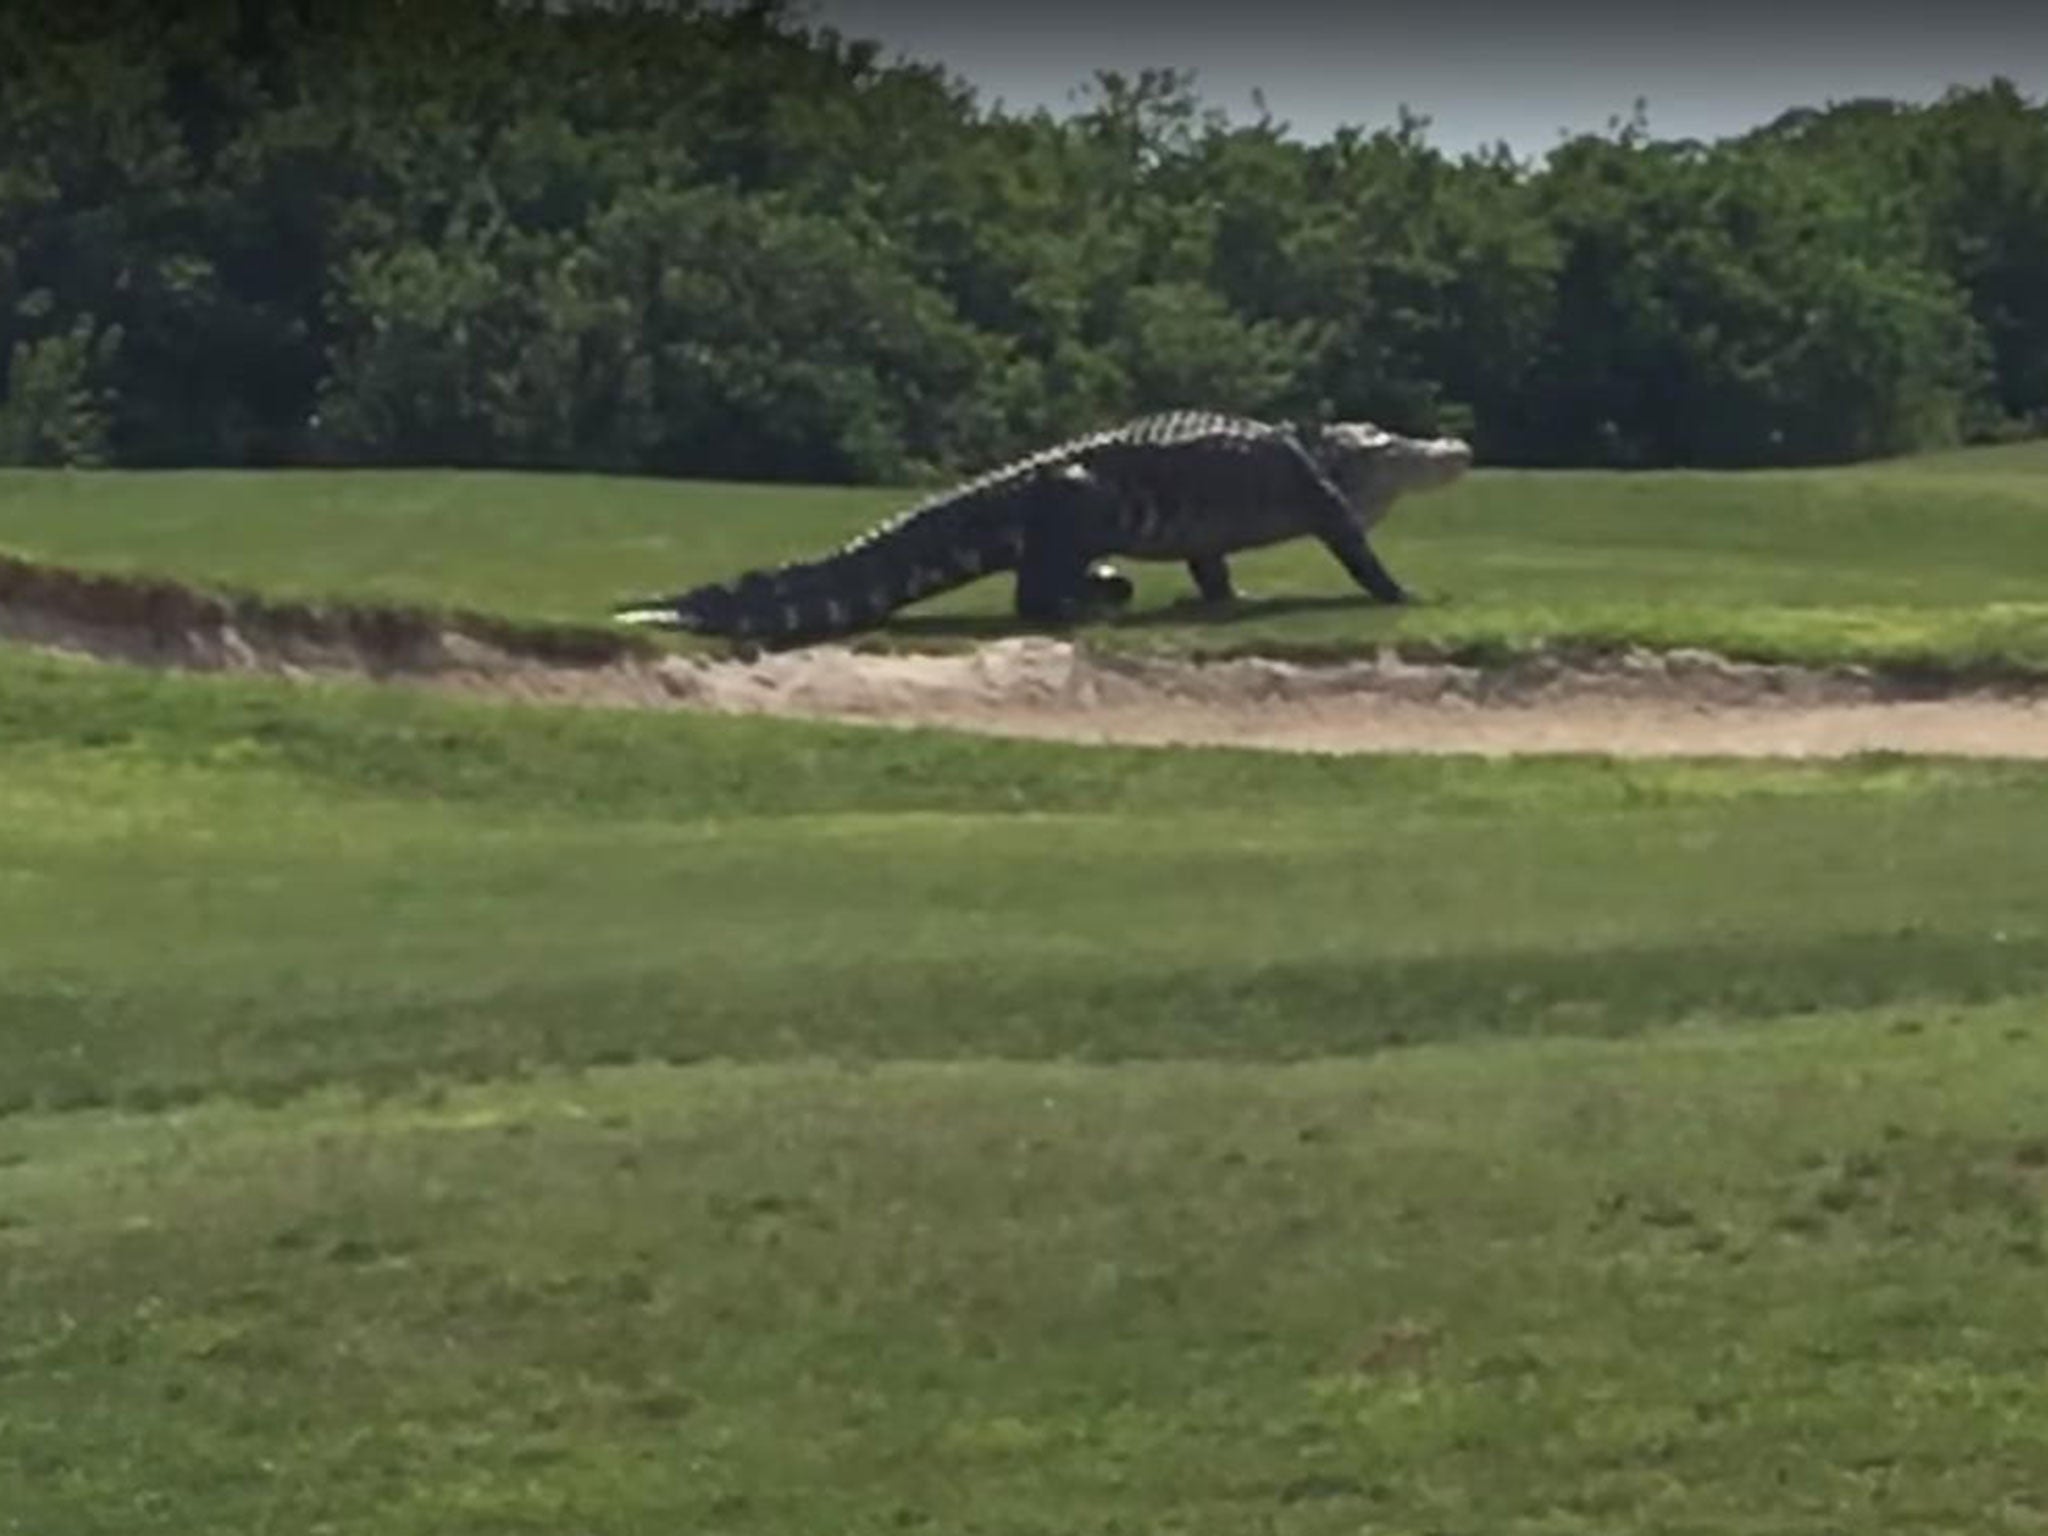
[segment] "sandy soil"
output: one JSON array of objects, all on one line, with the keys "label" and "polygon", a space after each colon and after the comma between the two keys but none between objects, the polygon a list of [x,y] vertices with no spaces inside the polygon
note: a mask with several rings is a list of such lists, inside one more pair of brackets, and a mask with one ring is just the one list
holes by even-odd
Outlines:
[{"label": "sandy soil", "polygon": [[1516,754],[1558,752],[1624,755],[1839,756],[1874,750],[2048,759],[2048,692],[1982,691],[1926,698],[1868,674],[1740,665],[1700,653],[1631,654],[1594,668],[1536,661],[1489,671],[1380,658],[1330,667],[1244,659],[1204,664],[1097,657],[1059,641],[1022,639],[999,642],[964,657],[856,655],[845,651],[810,651],[752,663],[670,664],[663,679],[680,699],[701,708],[925,725],[1086,742],[1216,744],[1292,751]]},{"label": "sandy soil", "polygon": [[1392,657],[1316,666],[1252,659],[1211,662],[1102,656],[1053,638],[1013,638],[954,655],[882,655],[829,645],[745,660],[639,656],[622,645],[535,647],[490,625],[369,611],[328,612],[0,560],[0,636],[45,649],[127,663],[312,678],[341,676],[542,703],[810,717],[1099,743],[1204,744],[1329,753],[1565,753],[1830,757],[1878,750],[2048,760],[2048,686],[1943,692],[1854,669],[1823,671],[1743,664],[1700,653],[1634,653],[1587,666],[1541,657],[1486,671]]}]

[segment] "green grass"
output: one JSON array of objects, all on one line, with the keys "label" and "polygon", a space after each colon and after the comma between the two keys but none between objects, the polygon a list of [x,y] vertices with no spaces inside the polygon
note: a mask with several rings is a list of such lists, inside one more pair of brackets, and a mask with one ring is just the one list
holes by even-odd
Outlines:
[{"label": "green grass", "polygon": [[803,724],[468,704],[405,691],[148,673],[0,653],[0,1536],[172,1533],[1098,1533],[2038,1531],[2048,1520],[2048,1373],[2036,1326],[2048,1254],[2048,774],[2022,764],[1878,758],[1842,764],[1346,759],[1086,748]]},{"label": "green grass", "polygon": [[1814,1020],[1605,1043],[1553,1039],[1284,1066],[1006,1064],[629,1068],[361,1104],[333,1095],[266,1112],[220,1104],[150,1118],[98,1113],[0,1120],[0,1530],[31,1533],[888,1532],[1110,1533],[2035,1531],[2048,1514],[2048,1357],[2040,1340],[2048,1081],[2034,1006]]},{"label": "green grass", "polygon": [[[1141,566],[1137,608],[1127,620],[1091,631],[1094,643],[1216,652],[1340,653],[1385,643],[1486,656],[1545,642],[1586,646],[1702,646],[1745,657],[2040,671],[2048,663],[2048,448],[2026,444],[1845,469],[1739,474],[1478,473],[1456,488],[1403,502],[1378,539],[1391,565],[1429,601],[1396,614],[1363,603],[1324,551],[1304,543],[1241,560],[1244,585],[1264,600],[1228,620],[1200,622],[1173,608],[1188,586],[1177,567]],[[0,471],[0,547],[51,560],[245,586],[281,596],[362,599],[460,607],[555,623],[598,620],[614,601],[820,551],[906,502],[909,492],[730,486],[577,476],[434,472],[87,473]],[[902,615],[889,636],[895,644],[936,645],[1009,630],[1007,584],[993,578]]]},{"label": "green grass", "polygon": [[227,1087],[262,1096],[321,1082],[406,1083],[425,1072],[491,1076],[543,1064],[718,1056],[1290,1058],[1494,1032],[1616,1032],[1687,1017],[1754,1018],[1805,1008],[1977,1000],[2033,991],[2048,974],[2048,777],[2015,766],[1873,762],[1849,768],[1279,759],[1242,752],[1113,751],[744,721],[460,705],[413,694],[158,677],[11,657],[0,663],[0,1007],[14,1023],[0,1069],[0,1105],[148,1104]]}]

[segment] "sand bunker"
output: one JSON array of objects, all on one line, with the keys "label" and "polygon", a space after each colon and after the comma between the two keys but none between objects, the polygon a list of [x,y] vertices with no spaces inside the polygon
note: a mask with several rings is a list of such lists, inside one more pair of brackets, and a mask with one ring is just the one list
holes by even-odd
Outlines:
[{"label": "sand bunker", "polygon": [[700,708],[933,726],[1086,742],[1225,745],[1289,751],[1513,754],[1570,752],[1623,755],[1841,756],[1874,750],[2048,759],[2048,694],[1990,690],[1928,698],[1868,673],[1741,665],[1699,653],[1631,653],[1593,666],[1540,659],[1484,670],[1382,657],[1338,665],[1308,666],[1254,659],[1199,663],[1096,655],[1055,640],[1000,641],[966,656],[883,656],[814,650],[750,663],[667,663],[661,676],[677,700]]},{"label": "sand bunker", "polygon": [[1738,663],[1702,653],[1631,653],[1587,663],[1537,656],[1486,670],[1384,655],[1342,664],[1306,665],[1259,658],[1208,662],[1097,653],[1061,640],[1015,637],[956,654],[882,654],[829,645],[746,660],[654,655],[603,635],[536,638],[482,618],[441,618],[391,610],[326,610],[197,592],[170,583],[76,573],[0,558],[0,636],[55,651],[138,664],[312,678],[349,677],[540,703],[803,717],[1096,743],[1201,744],[1326,753],[1564,753],[1832,757],[1872,751],[2048,759],[2048,685],[1943,689],[1851,668],[1824,670]]}]

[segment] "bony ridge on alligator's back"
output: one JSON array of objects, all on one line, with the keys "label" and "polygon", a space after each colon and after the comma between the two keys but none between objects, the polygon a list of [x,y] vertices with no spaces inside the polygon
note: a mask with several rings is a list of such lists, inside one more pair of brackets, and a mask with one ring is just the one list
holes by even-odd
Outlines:
[{"label": "bony ridge on alligator's back", "polygon": [[1227,559],[1238,552],[1302,537],[1318,538],[1363,590],[1384,603],[1403,603],[1408,595],[1375,554],[1367,536],[1401,494],[1449,484],[1471,465],[1470,447],[1459,438],[1411,438],[1360,420],[1303,428],[1214,413],[1181,411],[1143,417],[1039,451],[927,499],[823,556],[624,605],[613,616],[624,622],[766,642],[813,641],[868,630],[911,603],[1000,571],[1015,572],[1014,612],[1027,623],[1068,623],[1128,602],[1132,583],[1105,561],[1111,556],[1184,561],[1203,600],[1221,604],[1236,597]]}]

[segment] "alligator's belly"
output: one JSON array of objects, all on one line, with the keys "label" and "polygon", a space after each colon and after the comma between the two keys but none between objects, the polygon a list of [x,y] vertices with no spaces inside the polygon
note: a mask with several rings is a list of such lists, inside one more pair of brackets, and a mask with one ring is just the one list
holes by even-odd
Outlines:
[{"label": "alligator's belly", "polygon": [[1135,518],[1126,530],[1117,552],[1138,560],[1183,560],[1226,555],[1304,536],[1305,531],[1295,519],[1236,513],[1198,517]]}]

